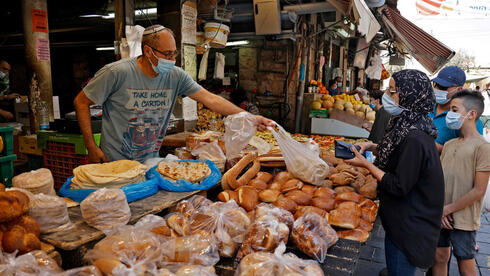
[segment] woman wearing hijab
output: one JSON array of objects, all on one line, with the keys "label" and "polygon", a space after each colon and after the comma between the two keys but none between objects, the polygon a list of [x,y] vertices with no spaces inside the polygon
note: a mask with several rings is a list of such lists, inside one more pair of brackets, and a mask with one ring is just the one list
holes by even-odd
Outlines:
[{"label": "woman wearing hijab", "polygon": [[377,153],[375,164],[370,163],[358,152],[353,148],[356,158],[345,161],[351,164],[367,168],[378,179],[378,191],[380,202],[380,209],[379,213],[386,233],[385,240],[385,253],[388,272],[390,276],[405,275],[414,275],[416,267],[427,268],[433,264],[441,223],[444,200],[444,179],[438,152],[434,140],[437,136],[437,130],[427,114],[433,110],[435,103],[435,99],[429,78],[422,72],[415,70],[403,70],[394,74],[390,82],[390,89],[383,96],[382,100],[384,108],[392,115],[385,134],[379,145],[371,143],[360,143],[361,153],[368,149]]}]

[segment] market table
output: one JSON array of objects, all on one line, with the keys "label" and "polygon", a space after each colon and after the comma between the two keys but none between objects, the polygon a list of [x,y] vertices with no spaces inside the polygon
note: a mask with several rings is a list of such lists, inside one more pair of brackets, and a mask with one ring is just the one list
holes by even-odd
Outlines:
[{"label": "market table", "polygon": [[[88,225],[83,219],[81,213],[80,206],[68,208],[69,215],[74,227],[66,230],[48,234],[41,234],[41,240],[52,245],[58,249],[62,250],[64,268],[68,267],[81,266],[84,253],[98,241],[106,235],[103,232]],[[203,191],[181,192],[169,192],[160,190],[155,194],[149,197],[130,203],[129,204],[131,211],[131,216],[129,224],[134,224],[142,217],[149,214],[157,214],[175,205],[180,201]]]}]

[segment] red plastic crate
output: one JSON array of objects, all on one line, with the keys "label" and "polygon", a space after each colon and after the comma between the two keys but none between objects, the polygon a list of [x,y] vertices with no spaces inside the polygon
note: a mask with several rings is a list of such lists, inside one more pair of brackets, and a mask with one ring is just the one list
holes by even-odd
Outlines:
[{"label": "red plastic crate", "polygon": [[81,165],[88,164],[88,155],[80,155],[75,153],[75,144],[47,141],[46,147],[43,151],[44,167],[49,169],[52,173],[54,178],[54,184],[57,191],[64,184],[69,177],[73,176],[73,169]]}]

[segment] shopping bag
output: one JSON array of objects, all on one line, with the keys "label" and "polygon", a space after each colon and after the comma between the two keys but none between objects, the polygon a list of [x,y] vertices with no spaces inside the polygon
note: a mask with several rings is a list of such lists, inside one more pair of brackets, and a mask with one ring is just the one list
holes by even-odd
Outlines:
[{"label": "shopping bag", "polygon": [[288,171],[294,176],[308,183],[316,185],[323,185],[324,181],[327,177],[329,173],[329,166],[319,157],[319,153],[313,150],[309,145],[300,143],[292,138],[281,126],[276,124],[278,131],[271,127],[267,127],[272,133],[278,144],[285,161]]}]

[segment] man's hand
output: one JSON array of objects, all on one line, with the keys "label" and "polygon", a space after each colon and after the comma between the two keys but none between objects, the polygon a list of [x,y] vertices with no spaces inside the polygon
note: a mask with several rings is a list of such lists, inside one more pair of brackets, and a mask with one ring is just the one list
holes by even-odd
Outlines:
[{"label": "man's hand", "polygon": [[8,121],[12,120],[14,119],[14,115],[10,112],[4,110],[0,110],[0,116],[1,116],[7,120]]},{"label": "man's hand", "polygon": [[95,148],[88,149],[88,154],[89,162],[92,163],[102,163],[107,162],[105,155],[99,147],[93,147]]},{"label": "man's hand", "polygon": [[14,94],[10,94],[6,96],[7,101],[8,100],[12,100],[18,98],[20,98],[20,95],[16,93],[12,93]]},{"label": "man's hand", "polygon": [[271,120],[259,115],[254,115],[256,119],[257,123],[257,128],[259,131],[263,131],[267,129],[268,126],[274,126],[274,122]]},{"label": "man's hand", "polygon": [[452,224],[453,221],[451,207],[450,205],[445,205],[443,209],[442,222],[442,226],[443,228],[452,230],[453,229]]}]

